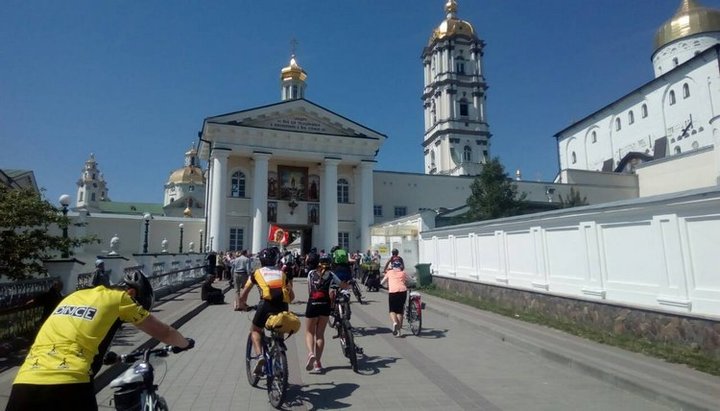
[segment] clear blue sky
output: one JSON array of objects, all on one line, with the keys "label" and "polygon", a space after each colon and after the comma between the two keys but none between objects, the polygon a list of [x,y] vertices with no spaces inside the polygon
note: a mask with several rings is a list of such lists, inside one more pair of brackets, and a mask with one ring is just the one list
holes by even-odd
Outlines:
[{"label": "clear blue sky", "polygon": [[[359,0],[233,1],[6,0],[0,3],[0,156],[0,168],[31,169],[53,203],[64,192],[76,199],[76,183],[85,160],[93,152],[108,183],[110,197],[115,201],[162,202],[163,186],[171,171],[182,166],[184,152],[195,142],[204,118],[280,101],[279,71],[289,62],[291,38],[298,39],[298,63],[309,73],[307,99],[389,136],[378,157],[380,170],[422,172],[423,113],[420,97],[423,85],[420,55],[433,29],[444,19],[444,0],[382,1]],[[489,85],[487,113],[491,132],[491,155],[499,157],[510,175],[519,167],[525,179],[551,181],[558,171],[554,133],[654,78],[650,58],[655,30],[675,12],[681,0],[459,0],[458,17],[471,22],[485,43],[486,77]],[[700,0],[704,6],[720,7],[720,0]]]}]

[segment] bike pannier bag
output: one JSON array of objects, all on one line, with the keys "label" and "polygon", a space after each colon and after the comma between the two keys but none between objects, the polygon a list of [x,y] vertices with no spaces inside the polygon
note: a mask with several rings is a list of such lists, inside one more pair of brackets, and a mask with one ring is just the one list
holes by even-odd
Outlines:
[{"label": "bike pannier bag", "polygon": [[268,318],[264,327],[270,330],[278,330],[282,333],[287,334],[296,333],[299,329],[301,324],[299,318],[293,313],[289,311],[286,311],[273,315]]}]

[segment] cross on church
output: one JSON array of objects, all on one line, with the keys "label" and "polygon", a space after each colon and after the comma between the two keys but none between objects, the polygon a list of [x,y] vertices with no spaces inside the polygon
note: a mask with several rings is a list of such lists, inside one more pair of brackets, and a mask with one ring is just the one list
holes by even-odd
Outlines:
[{"label": "cross on church", "polygon": [[293,37],[290,42],[292,56],[295,56],[296,54],[297,45],[299,44],[295,37]]}]

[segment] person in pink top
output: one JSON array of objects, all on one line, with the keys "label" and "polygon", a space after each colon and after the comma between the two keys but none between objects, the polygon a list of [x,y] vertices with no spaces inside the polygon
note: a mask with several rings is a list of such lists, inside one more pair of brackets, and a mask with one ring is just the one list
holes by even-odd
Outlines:
[{"label": "person in pink top", "polygon": [[401,331],[403,323],[403,318],[404,306],[407,296],[407,283],[409,278],[403,269],[399,264],[393,264],[392,268],[386,272],[380,284],[388,283],[389,300],[389,313],[393,326],[393,335],[396,337],[402,337]]}]

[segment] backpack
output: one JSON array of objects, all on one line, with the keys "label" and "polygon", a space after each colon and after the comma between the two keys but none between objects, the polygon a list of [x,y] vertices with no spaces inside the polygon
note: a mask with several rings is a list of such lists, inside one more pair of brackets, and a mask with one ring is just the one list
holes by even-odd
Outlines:
[{"label": "backpack", "polygon": [[334,264],[346,264],[350,261],[349,260],[348,254],[346,250],[342,248],[339,248],[333,252],[333,256],[332,256]]},{"label": "backpack", "polygon": [[269,330],[275,329],[284,334],[291,334],[297,332],[301,326],[299,318],[293,313],[289,311],[284,311],[277,314],[269,316],[265,324],[265,328]]}]

